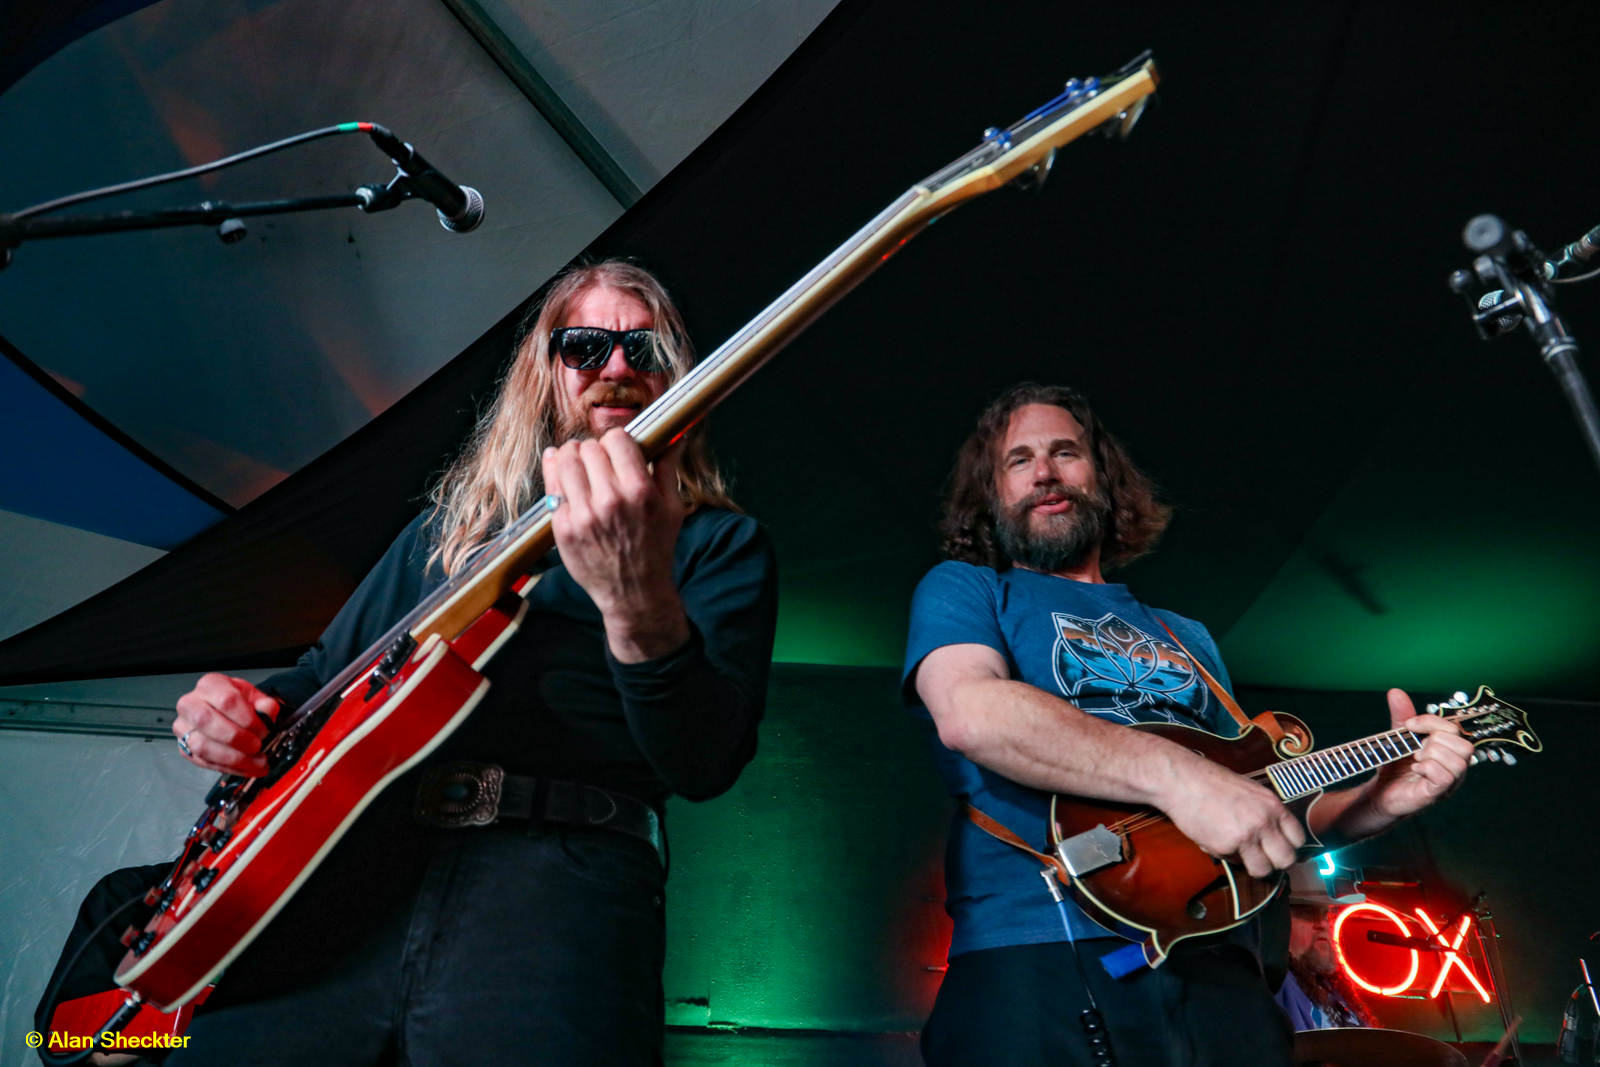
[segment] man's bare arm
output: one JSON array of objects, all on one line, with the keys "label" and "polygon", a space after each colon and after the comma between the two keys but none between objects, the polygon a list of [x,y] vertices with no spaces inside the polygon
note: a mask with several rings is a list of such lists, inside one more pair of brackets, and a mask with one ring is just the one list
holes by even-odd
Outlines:
[{"label": "man's bare arm", "polygon": [[1291,865],[1305,836],[1299,824],[1271,791],[1165,739],[1100,720],[1033,686],[1011,680],[1002,655],[985,645],[967,644],[941,647],[928,655],[917,668],[915,685],[946,746],[1020,784],[1042,790],[1151,805],[1166,813],[1184,833],[1213,856],[1237,857],[1256,878]]}]

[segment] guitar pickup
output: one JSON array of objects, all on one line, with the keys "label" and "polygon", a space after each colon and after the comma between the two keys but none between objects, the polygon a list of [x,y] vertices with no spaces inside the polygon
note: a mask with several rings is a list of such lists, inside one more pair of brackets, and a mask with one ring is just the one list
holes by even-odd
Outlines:
[{"label": "guitar pickup", "polygon": [[1120,862],[1124,859],[1122,838],[1101,824],[1091,830],[1061,841],[1057,845],[1057,854],[1071,876],[1078,877]]}]

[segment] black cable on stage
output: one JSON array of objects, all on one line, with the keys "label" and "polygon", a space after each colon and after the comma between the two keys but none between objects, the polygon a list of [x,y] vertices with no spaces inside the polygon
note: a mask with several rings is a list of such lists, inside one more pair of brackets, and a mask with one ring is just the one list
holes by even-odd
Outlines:
[{"label": "black cable on stage", "polygon": [[[46,1027],[52,1024],[55,1011],[59,1006],[56,1002],[60,989],[87,947],[121,914],[142,901],[147,894],[147,890],[130,899],[113,911],[92,930],[60,970],[47,992],[45,1000]],[[69,1055],[60,1055],[48,1052],[45,1046],[35,1051],[45,1067],[69,1067],[85,1060],[100,1049],[97,1040],[87,1048]],[[94,1032],[96,1036],[111,1027],[111,1023],[127,1009],[125,1003],[112,1018]],[[114,1028],[118,1031],[131,1020],[131,1016]]]},{"label": "black cable on stage", "polygon": [[44,202],[13,213],[11,219],[22,219],[50,212],[79,203],[168,183],[211,172],[294,146],[327,137],[358,132],[373,133],[374,124],[367,122],[350,122],[310,131],[217,160],[186,169],[86,191]]}]

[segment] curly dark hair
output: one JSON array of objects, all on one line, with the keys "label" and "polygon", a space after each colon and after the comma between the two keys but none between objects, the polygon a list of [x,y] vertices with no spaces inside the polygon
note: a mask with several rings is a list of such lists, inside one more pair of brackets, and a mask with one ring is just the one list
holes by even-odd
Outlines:
[{"label": "curly dark hair", "polygon": [[938,527],[944,558],[1005,571],[1013,564],[1001,550],[996,535],[996,476],[1000,447],[1014,412],[1031,403],[1057,406],[1069,412],[1084,429],[1095,465],[1097,486],[1107,494],[1111,506],[1100,554],[1101,567],[1110,568],[1125,565],[1149,552],[1170,521],[1172,509],[1158,499],[1155,484],[1134,463],[1121,443],[1107,431],[1081,394],[1070,388],[1025,382],[1009,388],[982,412],[975,428],[958,453],[947,489],[943,517]]}]

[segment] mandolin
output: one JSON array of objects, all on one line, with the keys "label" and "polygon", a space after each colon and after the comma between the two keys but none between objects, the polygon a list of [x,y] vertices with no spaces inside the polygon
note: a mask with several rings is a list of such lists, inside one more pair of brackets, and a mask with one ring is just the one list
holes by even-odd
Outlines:
[{"label": "mandolin", "polygon": [[[550,512],[542,500],[507,526],[462,569],[300,707],[284,714],[265,746],[270,772],[261,778],[224,777],[213,789],[171,875],[145,898],[158,912],[142,930],[130,928],[116,981],[133,992],[128,1010],[145,1001],[169,1013],[195,998],[270,922],[380,790],[432,752],[469,715],[490,684],[479,672],[522,622],[534,564],[554,546]],[[1062,93],[1009,127],[986,131],[982,143],[905,192],[636,417],[627,428],[650,459],[656,457],[796,336],[926,226],[963,203],[1007,184],[1042,186],[1058,148],[1089,133],[1126,136],[1158,83],[1154,64],[1143,56],[1104,79],[1072,80]]]},{"label": "mandolin", "polygon": [[[1049,822],[1052,848],[1070,876],[1072,896],[1088,915],[1111,930],[1141,936],[1145,961],[1154,968],[1164,961],[1174,944],[1186,938],[1219,932],[1244,924],[1273,898],[1284,883],[1281,871],[1265,880],[1251,877],[1241,865],[1212,857],[1176,828],[1167,816],[1154,808],[1058,794],[1052,800]],[[1273,790],[1305,825],[1311,810],[1327,788],[1413,754],[1422,747],[1423,736],[1398,728],[1324,750],[1311,752],[1311,731],[1294,716],[1269,712],[1283,733],[1276,743],[1262,726],[1252,724],[1233,740],[1177,724],[1137,724],[1130,727],[1164,737]],[[1482,686],[1470,703],[1462,693],[1450,702],[1427,709],[1455,722],[1476,748],[1473,759],[1515,764],[1514,746],[1536,753],[1543,748],[1523,713]],[[1310,830],[1301,855],[1325,850]]]}]

